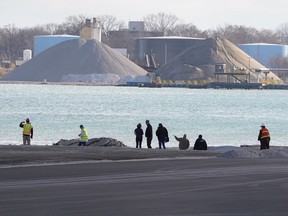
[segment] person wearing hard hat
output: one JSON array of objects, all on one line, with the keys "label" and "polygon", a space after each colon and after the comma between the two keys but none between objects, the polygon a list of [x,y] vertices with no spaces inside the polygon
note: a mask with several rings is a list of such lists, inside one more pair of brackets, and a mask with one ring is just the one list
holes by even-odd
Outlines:
[{"label": "person wearing hard hat", "polygon": [[86,128],[85,129],[83,125],[80,125],[81,132],[78,136],[80,137],[80,140],[78,146],[86,146],[86,145],[88,141],[88,132]]},{"label": "person wearing hard hat", "polygon": [[22,121],[19,126],[19,127],[23,128],[23,133],[22,131],[23,137],[23,145],[26,145],[27,142],[27,145],[30,145],[31,141],[32,138],[33,140],[33,127],[31,123],[29,118],[26,118],[26,124],[25,121]]},{"label": "person wearing hard hat", "polygon": [[261,126],[261,128],[259,132],[258,139],[260,142],[260,150],[265,149],[269,149],[270,139],[271,139],[270,136],[269,130],[267,129],[264,123]]}]

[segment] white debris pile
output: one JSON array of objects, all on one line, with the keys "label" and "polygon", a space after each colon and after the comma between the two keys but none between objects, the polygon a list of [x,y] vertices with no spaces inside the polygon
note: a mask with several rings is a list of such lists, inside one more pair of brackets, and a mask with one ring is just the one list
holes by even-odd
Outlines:
[{"label": "white debris pile", "polygon": [[145,75],[146,76],[141,76],[129,75],[131,76],[127,76],[122,78],[117,81],[117,84],[126,84],[128,82],[145,82],[149,83],[153,80],[150,77]]},{"label": "white debris pile", "polygon": [[120,78],[118,75],[114,74],[67,74],[62,76],[61,82],[90,82],[98,84],[113,84],[117,82]]},{"label": "white debris pile", "polygon": [[246,147],[236,148],[232,150],[227,151],[219,155],[218,156],[218,157],[227,158],[288,158],[288,148],[283,146],[273,146],[269,148],[271,149],[260,150],[259,147]]}]

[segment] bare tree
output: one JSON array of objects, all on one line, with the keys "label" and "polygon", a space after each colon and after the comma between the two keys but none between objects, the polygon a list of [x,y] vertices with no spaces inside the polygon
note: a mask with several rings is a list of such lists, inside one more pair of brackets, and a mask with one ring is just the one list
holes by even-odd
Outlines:
[{"label": "bare tree", "polygon": [[59,24],[53,23],[47,23],[49,24],[45,24],[43,27],[44,30],[50,34],[48,35],[53,35],[58,34],[60,33],[61,35],[61,31],[59,27]]},{"label": "bare tree", "polygon": [[269,63],[270,67],[275,68],[288,68],[288,57],[274,56],[275,57],[270,58]]},{"label": "bare tree", "polygon": [[179,24],[175,25],[175,27],[171,31],[171,33],[169,29],[167,32],[167,35],[175,36],[190,37],[208,37],[207,33],[200,30],[193,24],[191,23],[187,24]]},{"label": "bare tree", "polygon": [[256,37],[259,42],[266,43],[278,44],[279,43],[279,39],[276,33],[275,33],[271,30],[265,29],[261,29],[263,30],[258,31]]},{"label": "bare tree", "polygon": [[257,42],[256,37],[257,33],[257,29],[250,27],[234,25],[227,24],[223,26],[219,26],[214,30],[210,31],[210,36],[213,37],[219,37],[228,39],[230,41],[235,44],[252,43],[253,43]]},{"label": "bare tree", "polygon": [[19,32],[19,29],[13,24],[14,25],[10,25],[4,26],[4,28],[0,30],[1,38],[1,44],[0,51],[1,59],[4,60],[12,60],[17,58],[18,52],[18,47],[21,46],[17,37]]},{"label": "bare tree", "polygon": [[210,31],[209,34],[212,37],[220,37],[228,39],[230,41],[235,44],[254,43],[278,43],[278,39],[276,34],[272,31],[267,29],[257,30],[256,28],[243,26],[244,25],[235,25],[225,24],[227,25],[217,27],[217,29],[215,30]]},{"label": "bare tree", "polygon": [[114,31],[123,29],[124,27],[125,26],[123,21],[118,21],[116,17],[111,15],[103,15],[96,17],[99,22],[100,23],[103,34],[108,37],[109,35],[109,31]]},{"label": "bare tree", "polygon": [[62,34],[76,35],[80,35],[80,31],[82,27],[85,23],[85,21],[88,17],[84,15],[79,15],[75,16],[71,16],[67,17],[65,22],[60,25],[58,31],[64,33]]},{"label": "bare tree", "polygon": [[278,28],[277,27],[276,34],[278,38],[279,43],[284,44],[288,44],[288,23],[283,23],[285,24],[281,24]]},{"label": "bare tree", "polygon": [[143,20],[145,23],[145,29],[148,31],[154,31],[163,32],[166,37],[168,34],[172,34],[174,33],[170,33],[175,29],[177,23],[179,20],[179,18],[174,15],[170,14],[160,13],[156,14],[151,14],[144,17]]}]

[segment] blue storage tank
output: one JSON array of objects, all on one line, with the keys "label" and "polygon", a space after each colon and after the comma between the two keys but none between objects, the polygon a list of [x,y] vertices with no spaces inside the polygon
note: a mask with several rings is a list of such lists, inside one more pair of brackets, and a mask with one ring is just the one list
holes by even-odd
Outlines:
[{"label": "blue storage tank", "polygon": [[271,67],[271,59],[274,57],[287,57],[288,55],[288,45],[275,44],[259,43],[253,43],[249,44],[242,44],[238,45],[240,49],[241,49],[253,58],[262,64],[267,67]]},{"label": "blue storage tank", "polygon": [[81,36],[65,35],[42,35],[40,36],[34,36],[34,56],[38,55],[40,53],[45,50],[62,42],[69,40],[75,39],[79,39],[80,37]]}]

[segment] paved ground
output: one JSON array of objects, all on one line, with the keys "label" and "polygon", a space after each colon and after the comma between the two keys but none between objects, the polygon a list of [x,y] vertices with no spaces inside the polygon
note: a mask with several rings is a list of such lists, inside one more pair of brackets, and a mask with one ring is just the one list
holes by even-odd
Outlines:
[{"label": "paved ground", "polygon": [[113,162],[100,162],[84,164],[4,168],[0,169],[0,216],[29,216],[33,215],[74,216],[91,215],[112,216],[116,215],[123,216],[186,216],[190,215],[205,216],[286,216],[288,211],[287,201],[288,197],[288,159],[231,159],[212,158],[208,159],[152,160]]}]

